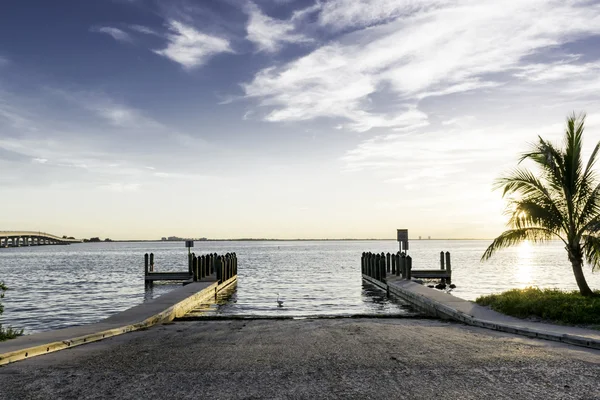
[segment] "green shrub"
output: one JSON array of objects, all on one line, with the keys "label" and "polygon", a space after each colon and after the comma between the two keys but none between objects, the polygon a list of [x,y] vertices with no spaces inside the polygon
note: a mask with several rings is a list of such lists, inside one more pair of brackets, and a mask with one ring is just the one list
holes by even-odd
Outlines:
[{"label": "green shrub", "polygon": [[[2,326],[0,323],[0,341],[4,341],[10,339],[23,335],[23,330],[19,330],[11,328],[12,327],[4,328]],[[4,298],[5,293],[8,289],[3,282],[0,282],[0,299]],[[0,315],[2,315],[4,308],[0,301]]]},{"label": "green shrub", "polygon": [[483,296],[476,299],[476,303],[485,306],[489,306],[494,310],[509,315],[521,318],[537,317],[541,319],[563,324],[590,325],[600,330],[600,297],[583,296],[577,291],[566,292],[555,289],[542,289],[529,287],[524,289],[514,289],[498,294]]}]

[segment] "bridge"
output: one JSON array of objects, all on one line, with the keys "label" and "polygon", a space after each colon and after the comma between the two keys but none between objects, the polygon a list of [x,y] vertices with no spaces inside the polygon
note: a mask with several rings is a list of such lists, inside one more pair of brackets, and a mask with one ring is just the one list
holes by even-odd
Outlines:
[{"label": "bridge", "polygon": [[5,247],[35,246],[44,245],[67,245],[73,243],[80,243],[82,240],[64,238],[43,232],[35,231],[0,231],[0,248]]}]

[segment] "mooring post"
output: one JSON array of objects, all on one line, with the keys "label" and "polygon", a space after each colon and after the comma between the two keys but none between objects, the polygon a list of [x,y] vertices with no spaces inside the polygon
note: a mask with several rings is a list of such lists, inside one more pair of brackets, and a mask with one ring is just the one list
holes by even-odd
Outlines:
[{"label": "mooring post", "polygon": [[195,253],[193,256],[193,281],[196,282],[198,281],[198,257],[195,256]]},{"label": "mooring post", "polygon": [[396,275],[396,256],[397,255],[393,254],[391,256],[391,272],[392,276],[395,275]]},{"label": "mooring post", "polygon": [[365,252],[363,252],[361,258],[361,274],[365,275],[365,267],[364,269],[365,263]]},{"label": "mooring post", "polygon": [[231,272],[230,270],[231,268],[231,262],[230,255],[228,252],[225,257],[225,281],[229,280]]},{"label": "mooring post", "polygon": [[400,270],[402,279],[406,279],[406,255],[403,253],[401,253],[400,256]]},{"label": "mooring post", "polygon": [[406,258],[406,267],[405,265],[406,271],[406,278],[407,280],[411,280],[412,268],[412,260],[411,256],[407,255]]},{"label": "mooring post", "polygon": [[443,270],[445,269],[444,256],[444,251],[441,251],[440,254],[440,269]]},{"label": "mooring post", "polygon": [[148,253],[145,253],[144,257],[145,271],[145,276],[147,276],[149,271],[149,257]]},{"label": "mooring post", "polygon": [[149,266],[150,272],[154,272],[154,254],[152,253],[150,253],[150,260],[149,264],[150,264]]},{"label": "mooring post", "polygon": [[389,252],[386,255],[386,270],[388,274],[391,270],[391,256]]},{"label": "mooring post", "polygon": [[193,275],[193,258],[192,253],[189,253],[188,256],[188,271],[190,275]]},{"label": "mooring post", "polygon": [[[386,268],[387,270],[386,262],[386,258],[382,252],[381,263],[381,267],[380,265],[381,272],[380,282],[386,282]],[[387,260],[389,260],[388,258]]]},{"label": "mooring post", "polygon": [[400,275],[401,266],[400,265],[400,254],[399,252],[395,254],[394,257],[396,265],[396,268],[395,275],[398,276]]},{"label": "mooring post", "polygon": [[203,255],[199,257],[199,267],[200,279],[201,279],[205,278],[206,274],[205,273],[205,259],[204,255]]},{"label": "mooring post", "polygon": [[448,273],[449,276],[448,281],[447,283],[451,283],[451,272],[452,274],[451,267],[451,256],[449,251],[447,251],[445,255],[446,261],[446,269]]},{"label": "mooring post", "polygon": [[374,279],[379,280],[380,278],[380,264],[381,258],[380,254],[376,254],[375,258],[374,271]]}]

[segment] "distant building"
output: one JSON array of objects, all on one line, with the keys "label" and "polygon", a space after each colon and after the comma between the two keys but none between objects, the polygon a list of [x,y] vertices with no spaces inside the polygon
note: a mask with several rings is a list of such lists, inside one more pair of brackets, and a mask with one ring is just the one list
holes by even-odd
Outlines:
[{"label": "distant building", "polygon": [[166,239],[169,241],[179,241],[183,240],[182,238],[175,236],[170,236]]},{"label": "distant building", "polygon": [[423,238],[420,236],[417,238],[420,240]]},{"label": "distant building", "polygon": [[163,241],[167,241],[167,238],[166,237],[162,237],[161,240]]},{"label": "distant building", "polygon": [[428,240],[432,239],[431,238],[431,236],[428,236]]}]

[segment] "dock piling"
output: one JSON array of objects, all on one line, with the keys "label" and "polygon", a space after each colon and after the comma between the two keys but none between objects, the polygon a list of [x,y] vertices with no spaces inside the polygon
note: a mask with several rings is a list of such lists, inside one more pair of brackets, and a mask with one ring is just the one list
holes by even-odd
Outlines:
[{"label": "dock piling", "polygon": [[391,272],[391,256],[389,252],[386,255],[386,272],[389,273]]}]

